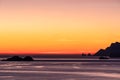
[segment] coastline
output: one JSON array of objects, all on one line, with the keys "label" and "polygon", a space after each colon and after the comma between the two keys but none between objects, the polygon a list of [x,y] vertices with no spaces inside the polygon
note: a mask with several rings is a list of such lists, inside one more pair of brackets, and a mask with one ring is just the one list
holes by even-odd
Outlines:
[{"label": "coastline", "polygon": [[91,60],[87,59],[89,60],[83,59],[85,60],[81,59],[83,60],[78,59],[80,60],[74,59],[76,60],[72,59],[61,59],[63,60],[55,59],[57,60],[53,59],[49,59],[51,60],[45,59],[41,60],[43,59],[39,60],[29,61],[2,61],[5,62],[120,62],[120,59],[95,59],[97,60],[93,59],[95,60],[89,59]]}]

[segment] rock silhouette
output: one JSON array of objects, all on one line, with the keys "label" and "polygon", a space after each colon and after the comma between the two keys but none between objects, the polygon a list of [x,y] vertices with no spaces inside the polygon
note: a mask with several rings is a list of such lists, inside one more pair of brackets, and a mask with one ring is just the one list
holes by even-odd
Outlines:
[{"label": "rock silhouette", "polygon": [[112,43],[109,48],[108,46],[106,49],[101,49],[94,55],[97,56],[105,56],[116,57],[120,57],[120,43],[118,42],[114,42],[116,43]]},{"label": "rock silhouette", "polygon": [[27,56],[23,58],[23,61],[33,61],[33,58],[29,56]]},{"label": "rock silhouette", "polygon": [[23,58],[18,56],[14,56],[10,58],[5,59],[7,60],[1,60],[4,61],[34,61],[32,57],[28,56],[27,56]]},{"label": "rock silhouette", "polygon": [[14,56],[12,57],[5,60],[7,61],[22,61],[22,58],[18,56]]}]

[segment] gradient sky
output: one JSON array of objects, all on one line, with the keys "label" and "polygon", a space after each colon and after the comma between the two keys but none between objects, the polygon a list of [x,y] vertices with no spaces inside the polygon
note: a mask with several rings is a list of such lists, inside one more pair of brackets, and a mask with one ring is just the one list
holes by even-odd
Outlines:
[{"label": "gradient sky", "polygon": [[104,48],[108,46],[113,42],[120,41],[120,0],[0,0],[0,53],[83,53],[81,52],[88,53],[94,53],[101,48]]}]

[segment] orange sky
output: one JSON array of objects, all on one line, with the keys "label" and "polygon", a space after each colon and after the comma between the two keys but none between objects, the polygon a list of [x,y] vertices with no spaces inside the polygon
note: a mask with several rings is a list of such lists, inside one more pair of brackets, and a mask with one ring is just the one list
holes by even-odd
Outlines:
[{"label": "orange sky", "polygon": [[118,41],[120,41],[120,1],[118,0],[0,0],[0,53],[83,53],[81,52],[88,53],[94,53],[101,48],[105,48],[110,45],[110,43]]}]

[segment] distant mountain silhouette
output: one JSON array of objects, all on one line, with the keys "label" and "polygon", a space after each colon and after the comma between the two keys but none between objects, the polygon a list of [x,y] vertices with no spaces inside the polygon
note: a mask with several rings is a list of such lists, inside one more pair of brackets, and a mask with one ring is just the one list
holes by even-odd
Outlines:
[{"label": "distant mountain silhouette", "polygon": [[116,43],[112,43],[109,48],[108,46],[106,49],[101,49],[94,55],[97,56],[105,56],[116,57],[120,57],[120,43],[118,42],[114,42]]}]

